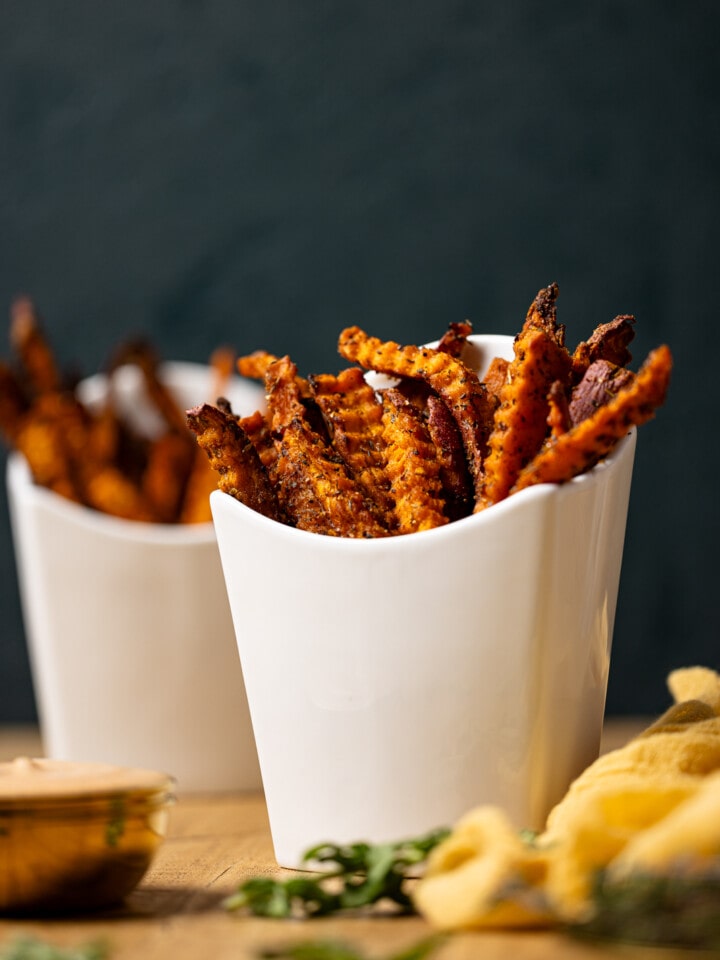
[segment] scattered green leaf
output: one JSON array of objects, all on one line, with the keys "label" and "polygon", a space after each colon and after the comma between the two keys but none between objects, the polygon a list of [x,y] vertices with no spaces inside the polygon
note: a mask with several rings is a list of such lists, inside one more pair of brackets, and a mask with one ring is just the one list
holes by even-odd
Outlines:
[{"label": "scattered green leaf", "polygon": [[20,937],[4,948],[0,949],[0,960],[104,960],[109,955],[106,945],[101,943],[91,943],[76,947],[59,947],[32,937]]},{"label": "scattered green leaf", "polygon": [[[260,955],[265,960],[370,960],[366,954],[349,945],[329,940],[318,940],[301,942],[276,948],[265,949]],[[381,959],[383,960],[424,960],[437,948],[444,937],[436,934],[404,949],[400,953],[396,953]],[[379,957],[372,960],[381,960]]]},{"label": "scattered green leaf", "polygon": [[447,829],[439,829],[421,837],[388,844],[359,843],[342,846],[324,843],[310,849],[304,854],[303,862],[328,865],[327,872],[298,876],[278,881],[267,878],[253,878],[241,885],[237,892],[225,900],[224,905],[229,910],[245,909],[258,916],[281,918],[293,916],[317,917],[348,910],[354,910],[384,901],[391,903],[403,913],[413,912],[412,902],[406,888],[409,871],[424,862],[432,849],[449,834]]}]

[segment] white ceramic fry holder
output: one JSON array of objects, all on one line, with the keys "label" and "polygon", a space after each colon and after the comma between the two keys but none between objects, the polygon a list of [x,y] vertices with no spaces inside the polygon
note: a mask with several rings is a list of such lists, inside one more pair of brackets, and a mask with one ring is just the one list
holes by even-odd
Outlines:
[{"label": "white ceramic fry holder", "polygon": [[[249,790],[261,786],[256,752],[213,525],[163,525],[119,520],[73,503],[33,484],[25,460],[16,454],[9,458],[7,480],[21,595],[44,750],[50,758],[94,761],[164,770],[176,777],[179,791]],[[206,399],[210,384],[210,370],[193,364],[167,364],[162,371],[184,408]],[[137,412],[143,410],[137,369],[121,370],[117,388],[121,399]],[[262,391],[237,379],[228,392],[237,410],[250,413],[262,400]],[[106,380],[99,376],[83,383],[84,396],[92,403],[106,391]]]},{"label": "white ceramic fry holder", "polygon": [[[598,754],[635,445],[633,430],[606,461],[564,486],[544,485],[531,488],[481,513],[431,531],[375,540],[350,540],[315,535],[268,520],[222,492],[212,493],[211,503],[258,750],[276,856],[281,866],[298,867],[304,850],[320,842],[383,841],[400,839],[450,824],[471,807],[484,802],[503,805],[519,827],[538,828],[571,781]],[[495,353],[512,357],[512,338],[473,336],[471,357],[481,372]]]}]

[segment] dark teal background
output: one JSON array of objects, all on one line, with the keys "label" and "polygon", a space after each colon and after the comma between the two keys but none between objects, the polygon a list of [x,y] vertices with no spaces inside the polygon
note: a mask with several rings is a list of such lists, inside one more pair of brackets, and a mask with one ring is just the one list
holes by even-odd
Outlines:
[{"label": "dark teal background", "polygon": [[[419,343],[434,338],[453,320],[471,319],[477,331],[515,333],[536,290],[554,280],[560,284],[559,311],[571,346],[618,313],[636,314],[635,362],[662,340],[671,345],[677,365],[667,406],[640,432],[611,671],[609,710],[622,713],[657,711],[666,706],[665,675],[672,667],[697,662],[720,668],[718,594],[717,306],[720,299],[718,244],[720,141],[717,51],[720,7],[710,2],[461,2],[457,0],[233,3],[228,0],[128,0],[122,3],[5,0],[0,11],[0,305],[23,290],[36,298],[60,357],[91,373],[105,363],[113,345],[133,332],[149,333],[167,358],[204,360],[219,343],[291,353],[304,372],[337,370],[336,334],[353,322],[380,336]],[[32,719],[34,709],[5,503],[0,511],[0,721]]]}]

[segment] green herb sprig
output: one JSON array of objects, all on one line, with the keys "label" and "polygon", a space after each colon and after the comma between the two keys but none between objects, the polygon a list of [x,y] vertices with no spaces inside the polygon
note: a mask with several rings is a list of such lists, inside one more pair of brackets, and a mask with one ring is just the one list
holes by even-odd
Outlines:
[{"label": "green herb sprig", "polygon": [[690,874],[676,873],[661,875],[634,874],[622,880],[611,879],[601,871],[596,878],[593,891],[594,915],[587,922],[570,927],[571,932],[580,936],[638,944],[672,946],[709,950],[720,950],[720,872],[694,876]]},{"label": "green herb sprig", "polygon": [[104,960],[109,956],[107,946],[103,943],[91,943],[77,947],[59,947],[34,937],[20,937],[4,948],[0,949],[0,960]]},{"label": "green herb sprig", "polygon": [[[260,955],[264,960],[367,960],[366,954],[349,945],[331,940],[311,940],[263,950]],[[384,960],[425,960],[439,945],[445,938],[438,935],[426,938],[400,951],[384,958]]]},{"label": "green herb sprig", "polygon": [[418,838],[391,843],[373,845],[363,842],[341,846],[325,842],[306,851],[302,859],[304,863],[328,864],[331,868],[325,872],[277,881],[270,878],[252,878],[241,885],[237,892],[223,902],[230,911],[245,909],[257,916],[280,918],[292,916],[317,917],[348,910],[355,910],[385,901],[403,913],[413,912],[412,901],[406,888],[409,870],[423,863],[432,849],[449,835],[445,827]]}]

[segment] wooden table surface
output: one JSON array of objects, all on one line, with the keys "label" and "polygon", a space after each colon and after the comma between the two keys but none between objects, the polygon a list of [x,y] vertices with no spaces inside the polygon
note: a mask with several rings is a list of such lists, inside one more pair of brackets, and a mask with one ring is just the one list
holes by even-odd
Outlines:
[{"label": "wooden table surface", "polygon": [[[249,876],[280,874],[274,862],[264,801],[260,795],[202,796],[181,796],[172,811],[169,835],[144,879],[122,906],[110,912],[58,920],[0,920],[0,949],[20,936],[34,936],[59,946],[78,946],[101,938],[108,946],[109,960],[239,960],[258,957],[262,950],[301,941],[330,938],[354,946],[367,960],[381,960],[426,938],[431,931],[421,918],[352,918],[299,921],[263,920],[226,913],[220,902]],[[587,944],[554,932],[491,933],[453,934],[432,955],[432,960],[534,960],[545,957],[560,960],[592,960],[602,956],[669,958],[679,952]],[[0,728],[0,760],[42,754],[37,731],[31,728]],[[625,742],[644,722],[627,720],[608,723],[603,744],[604,750]]]}]

